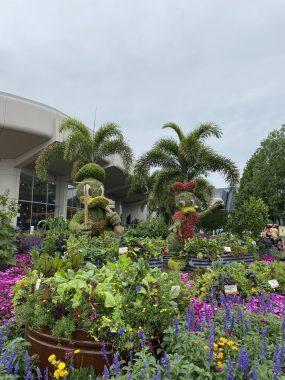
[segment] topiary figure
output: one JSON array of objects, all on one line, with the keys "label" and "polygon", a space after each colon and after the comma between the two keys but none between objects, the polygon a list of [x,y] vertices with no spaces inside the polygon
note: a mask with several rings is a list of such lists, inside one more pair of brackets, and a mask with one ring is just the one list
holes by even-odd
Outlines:
[{"label": "topiary figure", "polygon": [[173,189],[175,193],[175,203],[178,210],[174,214],[172,218],[174,222],[172,229],[171,244],[174,249],[179,248],[184,245],[185,239],[189,238],[193,238],[195,231],[195,225],[210,212],[217,208],[223,207],[221,202],[217,202],[211,207],[207,210],[197,214],[196,208],[194,191],[196,187],[196,181],[190,181],[185,183],[179,182],[175,182],[173,185]]},{"label": "topiary figure", "polygon": [[110,202],[104,195],[104,190],[103,183],[105,176],[105,172],[102,167],[94,163],[90,163],[83,166],[75,175],[75,180],[77,184],[77,196],[82,204],[84,205],[84,209],[77,212],[73,217],[69,224],[70,229],[76,232],[81,232],[93,235],[100,235],[108,228],[112,228],[115,233],[121,233],[124,228],[120,225],[121,221],[119,215],[109,207]]}]

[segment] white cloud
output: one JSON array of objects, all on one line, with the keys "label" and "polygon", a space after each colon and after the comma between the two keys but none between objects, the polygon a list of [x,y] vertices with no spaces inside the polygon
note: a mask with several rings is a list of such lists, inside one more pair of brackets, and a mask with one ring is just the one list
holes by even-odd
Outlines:
[{"label": "white cloud", "polygon": [[[223,128],[224,139],[210,142],[219,151],[235,160],[241,169],[246,161],[269,131],[278,127],[284,120],[285,90],[284,65],[285,61],[284,42],[285,27],[283,18],[285,7],[284,0],[238,0],[155,0],[48,0],[11,0],[0,5],[0,89],[49,104],[92,125],[95,107],[97,107],[97,123],[113,120],[121,124],[137,155],[149,148],[156,137],[172,133],[161,129],[161,125],[170,120],[177,122],[186,130],[204,121],[213,120]],[[223,185],[223,180],[217,176],[211,176],[217,186]]]}]

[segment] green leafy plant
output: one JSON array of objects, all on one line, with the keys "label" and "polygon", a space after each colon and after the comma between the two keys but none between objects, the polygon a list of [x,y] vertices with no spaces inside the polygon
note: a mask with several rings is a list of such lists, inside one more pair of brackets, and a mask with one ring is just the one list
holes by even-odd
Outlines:
[{"label": "green leafy plant", "polygon": [[193,237],[195,238],[185,240],[185,245],[182,254],[184,256],[189,255],[194,256],[200,259],[208,259],[215,260],[222,254],[224,250],[223,246],[219,241],[215,239],[211,239],[200,237]]},{"label": "green leafy plant", "polygon": [[268,207],[261,198],[251,197],[239,206],[234,208],[231,212],[228,219],[227,229],[231,230],[232,232],[236,233],[240,236],[247,234],[251,236],[256,239],[260,238],[260,234],[264,227],[268,222],[269,217],[268,212]]},{"label": "green leafy plant", "polygon": [[247,298],[254,295],[269,293],[274,291],[270,286],[268,282],[270,280],[275,279],[279,282],[278,292],[284,293],[285,289],[285,267],[284,263],[274,262],[267,264],[259,262],[249,266],[245,264],[236,262],[231,264],[216,266],[215,270],[210,270],[195,278],[195,285],[190,289],[193,296],[213,302],[219,301],[221,294],[224,294],[225,290],[225,285],[237,285],[237,290],[243,297]]},{"label": "green leafy plant", "polygon": [[12,220],[17,214],[18,208],[17,201],[9,199],[9,192],[8,190],[1,194],[0,195],[0,260],[1,264],[13,264],[15,261],[13,257],[16,248],[14,243],[15,237],[15,231],[12,225]]},{"label": "green leafy plant", "polygon": [[168,236],[169,231],[168,229],[168,225],[164,222],[163,218],[157,216],[146,220],[147,221],[138,221],[134,223],[126,229],[125,234],[125,236],[139,238],[153,238],[160,237],[164,239]]},{"label": "green leafy plant", "polygon": [[[164,328],[171,324],[174,316],[183,313],[188,301],[188,290],[176,272],[164,273],[157,269],[150,269],[145,261],[141,259],[135,262],[125,255],[121,255],[116,263],[108,263],[99,270],[90,263],[78,270],[66,269],[61,269],[52,276],[47,278],[43,277],[39,288],[35,287],[40,274],[36,271],[32,271],[26,278],[16,284],[14,302],[16,319],[18,324],[24,324],[28,321],[31,328],[49,327],[54,334],[70,337],[75,328],[80,328],[96,339],[112,342],[115,346],[124,349],[137,349],[140,340],[139,331],[143,331],[147,339],[161,336]],[[64,330],[65,323],[69,327]],[[70,322],[74,321],[74,327]]]}]

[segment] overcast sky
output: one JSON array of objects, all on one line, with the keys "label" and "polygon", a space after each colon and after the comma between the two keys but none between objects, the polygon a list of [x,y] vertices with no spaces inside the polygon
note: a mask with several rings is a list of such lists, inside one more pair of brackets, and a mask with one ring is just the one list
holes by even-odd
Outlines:
[{"label": "overcast sky", "polygon": [[[51,105],[68,114],[82,120],[92,127],[95,108],[97,108],[97,125],[107,121],[114,121],[120,124],[137,156],[151,147],[154,141],[161,136],[172,135],[171,131],[160,129],[165,122],[174,121],[186,131],[205,121],[215,121],[223,130],[223,140],[209,142],[215,149],[233,159],[242,171],[246,161],[269,132],[285,122],[285,0],[81,0],[0,0],[0,90],[12,93]],[[210,176],[215,186],[224,186],[224,179],[219,176]]]}]

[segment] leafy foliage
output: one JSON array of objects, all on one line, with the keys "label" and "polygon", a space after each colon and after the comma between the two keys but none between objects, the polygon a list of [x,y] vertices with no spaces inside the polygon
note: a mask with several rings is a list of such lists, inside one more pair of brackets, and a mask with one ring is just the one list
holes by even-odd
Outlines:
[{"label": "leafy foliage", "polygon": [[65,118],[60,125],[60,132],[68,132],[68,136],[65,143],[59,143],[57,142],[43,150],[36,161],[36,169],[38,177],[43,180],[46,178],[49,165],[54,161],[60,158],[73,163],[73,179],[75,174],[80,168],[86,164],[99,162],[101,159],[113,154],[118,154],[122,159],[126,172],[129,169],[133,158],[133,154],[131,149],[124,138],[122,133],[118,125],[114,123],[107,123],[98,128],[98,130],[91,131],[81,122],[72,118]]},{"label": "leafy foliage", "polygon": [[[140,338],[137,332],[142,328],[147,340],[152,336],[161,336],[163,329],[172,324],[172,318],[184,311],[188,300],[187,296],[188,292],[184,283],[180,281],[178,274],[174,273],[163,273],[157,269],[150,269],[145,261],[141,259],[134,263],[126,256],[122,255],[116,263],[109,263],[99,270],[90,263],[80,270],[62,269],[55,273],[52,277],[42,278],[40,288],[34,288],[39,275],[36,271],[31,272],[29,276],[16,284],[14,302],[18,324],[25,324],[28,320],[30,326],[36,329],[46,325],[56,333],[70,337],[75,328],[81,328],[95,338],[111,342],[125,349],[138,347]],[[75,322],[73,330],[70,321]],[[64,330],[64,324],[68,325],[68,329]]]},{"label": "leafy foliage", "polygon": [[260,294],[264,294],[273,290],[268,283],[269,280],[276,279],[279,283],[278,291],[284,294],[285,288],[285,284],[284,280],[285,276],[285,265],[280,262],[274,262],[267,264],[259,262],[249,267],[244,264],[235,262],[224,266],[217,267],[214,271],[208,271],[195,279],[195,286],[191,289],[193,296],[213,302],[219,301],[221,295],[224,294],[224,285],[237,285],[237,288],[240,295],[246,298],[252,295]]},{"label": "leafy foliage", "polygon": [[162,217],[157,216],[148,219],[144,221],[138,221],[127,228],[125,232],[125,236],[127,236],[139,238],[143,238],[150,237],[148,238],[160,237],[164,239],[168,236],[169,230],[168,231],[168,226],[164,221]]},{"label": "leafy foliage", "polygon": [[285,176],[285,126],[282,126],[281,128],[270,133],[266,139],[262,141],[260,146],[247,163],[242,176],[239,190],[237,194],[235,207],[238,209],[251,197],[262,198],[269,209],[269,214],[271,219],[279,219],[285,216],[285,184],[284,180]]},{"label": "leafy foliage", "polygon": [[105,177],[105,171],[102,167],[98,165],[93,163],[90,163],[85,165],[76,173],[75,178],[76,182],[80,182],[85,179],[89,178],[93,178],[101,182],[103,182]]},{"label": "leafy foliage", "polygon": [[251,235],[254,239],[260,238],[260,234],[264,227],[268,222],[268,208],[261,198],[250,197],[242,204],[233,209],[229,216],[227,228],[241,236],[242,234],[246,232]]},{"label": "leafy foliage", "polygon": [[16,200],[9,200],[9,191],[7,191],[0,195],[0,255],[0,260],[1,264],[11,264],[15,262],[13,258],[13,254],[16,248],[14,244],[14,237],[15,233],[14,229],[12,225],[12,220],[17,214],[18,206]]},{"label": "leafy foliage", "polygon": [[[198,189],[197,195],[203,204],[207,201],[212,193],[212,187],[203,176],[210,172],[218,172],[223,174],[231,187],[234,188],[237,183],[239,174],[236,165],[228,158],[217,153],[204,143],[205,139],[212,137],[220,138],[222,134],[221,130],[213,123],[202,124],[191,132],[186,135],[183,133],[179,126],[173,123],[169,123],[163,126],[174,130],[178,138],[178,142],[172,138],[160,138],[154,145],[152,149],[140,157],[135,166],[133,183],[135,188],[147,188],[153,202],[155,203],[166,212],[169,204],[169,197],[164,198],[163,194],[170,194],[170,184],[176,181],[188,181],[194,179],[196,180]],[[152,168],[159,168],[153,175],[149,181],[149,173]]]},{"label": "leafy foliage", "polygon": [[210,231],[222,228],[225,228],[227,224],[228,212],[226,209],[220,208],[216,208],[218,209],[213,210],[203,217],[198,225],[198,227],[199,227],[207,231]]}]

